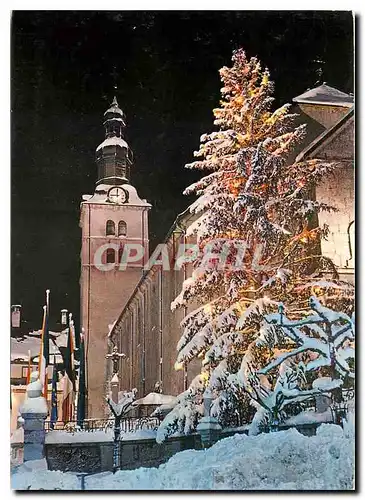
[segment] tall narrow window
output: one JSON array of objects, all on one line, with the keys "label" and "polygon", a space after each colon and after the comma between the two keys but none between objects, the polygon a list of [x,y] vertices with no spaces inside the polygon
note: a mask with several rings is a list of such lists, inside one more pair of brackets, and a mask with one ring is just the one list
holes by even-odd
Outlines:
[{"label": "tall narrow window", "polygon": [[108,220],[106,224],[106,236],[115,235],[115,225],[114,221],[110,220]]},{"label": "tall narrow window", "polygon": [[118,226],[118,236],[126,236],[127,232],[127,226],[125,222],[123,221],[119,221]]},{"label": "tall narrow window", "polygon": [[108,248],[106,254],[106,263],[115,263],[115,250],[110,248]]}]

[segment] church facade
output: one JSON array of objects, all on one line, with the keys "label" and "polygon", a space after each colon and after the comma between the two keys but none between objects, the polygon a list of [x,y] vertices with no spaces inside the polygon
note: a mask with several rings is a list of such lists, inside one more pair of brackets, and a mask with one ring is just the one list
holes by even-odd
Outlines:
[{"label": "church facade", "polygon": [[[120,236],[114,236],[109,240],[103,232],[109,216],[116,224],[121,218],[129,216],[128,223],[136,222],[136,238],[148,245],[147,215],[150,205],[141,199],[128,209],[128,204],[108,200],[108,192],[114,185],[127,190],[133,190],[126,175],[113,176],[106,185],[105,163],[110,156],[97,154],[99,165],[99,178],[95,194],[82,203],[81,216],[83,232],[82,274],[81,281],[84,329],[90,332],[88,352],[88,374],[89,416],[100,416],[102,409],[100,402],[108,389],[111,372],[105,356],[109,338],[109,352],[113,344],[125,355],[120,364],[119,376],[120,390],[128,390],[137,387],[139,399],[152,391],[175,395],[186,389],[193,378],[200,370],[200,360],[194,360],[186,369],[175,365],[177,351],[176,347],[181,335],[180,322],[194,307],[171,312],[170,304],[180,292],[184,280],[190,276],[189,265],[177,270],[172,264],[168,270],[159,265],[152,266],[143,273],[137,265],[134,273],[130,270],[117,274],[113,279],[113,273],[99,274],[89,262],[97,243],[119,240]],[[334,214],[321,215],[320,223],[326,222],[329,226],[328,240],[322,243],[321,252],[333,259],[342,279],[354,280],[354,122],[353,97],[324,84],[293,99],[294,111],[300,114],[299,121],[307,123],[308,131],[306,141],[294,155],[291,161],[318,158],[339,162],[336,177],[341,176],[342,183],[335,179],[328,179],[316,189],[316,199],[338,206],[339,211]],[[177,217],[164,240],[173,264],[180,244],[195,244],[194,239],[186,237],[186,229],[194,217],[188,209]],[[145,214],[145,225],[138,224],[140,210]],[[91,220],[95,220],[95,225],[89,225],[89,204],[96,204],[91,210]],[[96,207],[99,199],[102,199],[100,209]],[[92,301],[88,303],[90,290]],[[97,151],[104,150],[102,144]],[[98,188],[104,192],[98,195]],[[117,293],[119,300],[114,300]],[[95,373],[94,366],[99,366]],[[113,118],[112,114],[106,121]]]}]

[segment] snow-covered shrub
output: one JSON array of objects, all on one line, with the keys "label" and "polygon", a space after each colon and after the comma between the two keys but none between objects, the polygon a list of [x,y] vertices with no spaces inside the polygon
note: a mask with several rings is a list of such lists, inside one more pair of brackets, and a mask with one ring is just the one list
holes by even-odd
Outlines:
[{"label": "snow-covered shrub", "polygon": [[[243,358],[238,379],[252,399],[261,406],[262,410],[257,414],[256,419],[279,420],[284,419],[286,407],[320,394],[330,394],[340,389],[345,382],[353,385],[355,374],[354,368],[355,340],[354,313],[351,317],[345,313],[336,311],[323,306],[316,297],[310,297],[310,313],[299,319],[287,319],[283,305],[279,305],[279,312],[265,315],[258,339],[252,343]],[[271,353],[261,367],[254,360],[253,351],[263,349]],[[256,427],[256,420],[253,427]]]}]

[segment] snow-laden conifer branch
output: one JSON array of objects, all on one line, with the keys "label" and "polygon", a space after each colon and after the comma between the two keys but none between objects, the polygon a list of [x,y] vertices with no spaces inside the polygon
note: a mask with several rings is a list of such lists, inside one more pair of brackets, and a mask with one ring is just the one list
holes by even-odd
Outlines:
[{"label": "snow-laden conifer branch", "polygon": [[[309,301],[312,313],[301,319],[288,319],[282,304],[277,313],[265,315],[263,327],[260,331],[259,341],[253,342],[243,358],[239,374],[239,379],[247,392],[263,409],[264,413],[260,412],[260,418],[268,411],[272,418],[278,418],[284,407],[319,393],[320,381],[318,370],[325,367],[330,370],[332,382],[326,384],[325,392],[329,392],[342,386],[344,377],[354,378],[354,369],[347,360],[354,360],[354,342],[355,338],[353,321],[347,314],[340,311],[336,311],[322,305],[317,298],[311,297]],[[252,353],[255,345],[260,346],[268,345],[272,351],[277,347],[275,355],[270,358],[259,368],[253,360]],[[277,369],[278,377],[272,388],[268,387],[268,377]],[[306,374],[315,372],[317,376],[312,383],[312,388],[308,387]],[[283,352],[277,349],[281,346],[286,346]],[[273,334],[278,328],[281,335]],[[289,340],[285,344],[285,337]]]}]

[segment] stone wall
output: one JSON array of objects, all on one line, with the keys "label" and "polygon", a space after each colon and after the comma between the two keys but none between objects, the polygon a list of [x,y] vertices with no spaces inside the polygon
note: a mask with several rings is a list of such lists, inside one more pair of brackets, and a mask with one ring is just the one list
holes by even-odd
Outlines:
[{"label": "stone wall", "polygon": [[[106,442],[68,443],[45,444],[45,454],[49,470],[58,470],[66,472],[95,473],[113,470],[113,441]],[[153,439],[120,441],[120,462],[122,470],[129,470],[141,467],[156,467],[165,462],[172,456],[178,452],[188,449],[201,449],[200,435],[194,434],[194,435],[170,438],[160,445]]]},{"label": "stone wall", "polygon": [[[319,225],[328,224],[329,228],[329,234],[327,240],[322,240],[321,244],[322,254],[331,258],[341,274],[350,275],[354,273],[355,251],[355,245],[354,224],[348,227],[355,217],[355,181],[354,158],[354,119],[350,118],[338,131],[311,153],[310,157],[339,162],[334,172],[316,187],[316,200],[335,207],[338,212],[322,212],[319,217]],[[350,245],[353,254],[351,259],[350,250]]]},{"label": "stone wall", "polygon": [[[45,454],[49,470],[60,470],[65,472],[96,473],[113,470],[113,441],[105,442],[67,443],[45,444]],[[202,450],[201,441],[199,433],[190,435],[170,438],[160,445],[153,439],[145,439],[120,441],[120,464],[121,470],[130,470],[142,467],[157,467],[179,452],[188,449]],[[321,422],[291,426],[280,425],[278,431],[285,430],[294,427],[302,434],[308,436],[313,436]],[[242,428],[226,428],[221,432],[220,440],[237,434],[247,434],[249,430]]]},{"label": "stone wall", "polygon": [[[355,258],[354,223],[349,227],[350,223],[354,220],[355,216],[354,197],[354,165],[346,163],[338,166],[335,173],[327,180],[319,185],[317,189],[317,199],[322,202],[335,206],[339,212],[322,212],[319,217],[321,226],[325,223],[329,225],[329,234],[327,239],[321,242],[322,253],[326,256],[330,257],[335,264],[343,273],[347,269],[349,273],[353,273]],[[349,235],[352,253],[352,259],[350,254]]]}]

